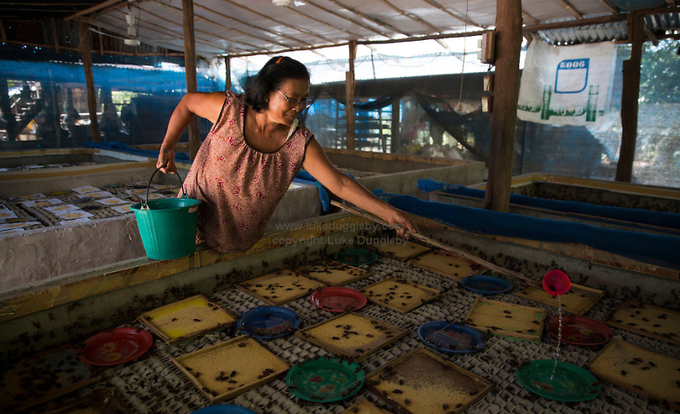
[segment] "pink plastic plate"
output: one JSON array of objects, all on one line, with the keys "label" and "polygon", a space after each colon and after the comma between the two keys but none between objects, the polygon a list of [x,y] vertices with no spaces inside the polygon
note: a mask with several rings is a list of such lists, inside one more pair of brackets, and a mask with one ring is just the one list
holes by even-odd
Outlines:
[{"label": "pink plastic plate", "polygon": [[80,359],[86,363],[97,366],[109,366],[121,364],[137,358],[142,355],[150,348],[153,343],[153,339],[150,333],[143,329],[126,327],[122,328],[117,328],[112,331],[102,332],[91,337],[85,341],[85,347],[81,350]]},{"label": "pink plastic plate", "polygon": [[339,287],[326,287],[315,290],[310,297],[311,302],[316,306],[327,311],[337,313],[358,310],[367,304],[367,297],[360,292],[349,288]]}]

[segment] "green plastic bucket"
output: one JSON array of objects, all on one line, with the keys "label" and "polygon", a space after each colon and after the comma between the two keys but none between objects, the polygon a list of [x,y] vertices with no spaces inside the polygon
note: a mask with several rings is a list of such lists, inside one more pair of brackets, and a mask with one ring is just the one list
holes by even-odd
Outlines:
[{"label": "green plastic bucket", "polygon": [[158,168],[152,176],[147,187],[147,202],[133,204],[130,208],[134,211],[141,238],[148,258],[156,260],[167,260],[185,257],[194,254],[197,228],[198,208],[202,201],[188,198],[181,179],[178,175],[183,191],[183,198],[158,199],[149,201],[148,196],[150,184]]}]

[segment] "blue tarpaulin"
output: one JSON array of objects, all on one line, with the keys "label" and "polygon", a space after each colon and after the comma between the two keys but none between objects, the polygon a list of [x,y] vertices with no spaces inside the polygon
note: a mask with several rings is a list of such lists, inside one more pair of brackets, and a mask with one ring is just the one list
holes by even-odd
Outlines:
[{"label": "blue tarpaulin", "polygon": [[561,243],[578,243],[643,262],[680,270],[680,237],[651,234],[602,228],[585,224],[535,218],[509,213],[505,213],[450,204],[424,201],[412,196],[397,194],[391,194],[375,191],[376,195],[395,207],[413,214],[433,219],[449,226],[473,233],[502,236]]},{"label": "blue tarpaulin", "polygon": [[[651,225],[666,228],[680,229],[680,214],[651,211],[642,209],[601,206],[582,202],[551,200],[530,197],[512,193],[509,200],[513,204],[539,208],[568,213],[575,213],[642,224]],[[461,185],[445,183],[427,179],[420,179],[417,184],[419,189],[426,192],[435,191],[441,191],[451,194],[483,199],[486,191],[466,187]]]},{"label": "blue tarpaulin", "polygon": [[[145,67],[115,64],[94,64],[93,69],[93,76],[96,86],[106,85],[115,90],[122,90],[149,93],[156,93],[186,90],[186,79],[183,67],[173,70],[156,67]],[[0,60],[0,74],[6,79],[37,80],[41,81],[48,80],[58,83],[79,84],[86,85],[85,74],[82,63],[21,61],[17,60]],[[214,80],[206,76],[199,74],[197,78],[199,91],[216,91],[218,86]]]}]

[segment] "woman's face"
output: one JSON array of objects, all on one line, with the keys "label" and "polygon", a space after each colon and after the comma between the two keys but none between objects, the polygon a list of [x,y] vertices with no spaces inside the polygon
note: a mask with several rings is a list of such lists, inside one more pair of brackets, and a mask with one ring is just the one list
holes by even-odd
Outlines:
[{"label": "woman's face", "polygon": [[288,126],[296,119],[305,108],[304,103],[299,102],[308,97],[310,85],[307,80],[297,79],[287,79],[280,85],[279,90],[275,90],[270,94],[267,112],[268,117],[274,122]]}]

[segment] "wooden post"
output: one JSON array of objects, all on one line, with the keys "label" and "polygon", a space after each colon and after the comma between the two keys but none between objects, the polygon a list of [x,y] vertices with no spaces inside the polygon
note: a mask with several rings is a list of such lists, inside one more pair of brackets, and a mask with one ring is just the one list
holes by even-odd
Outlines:
[{"label": "wooden post", "polygon": [[357,41],[352,39],[349,43],[349,70],[346,74],[346,106],[345,104],[346,113],[347,135],[346,140],[347,150],[355,150],[355,121],[353,101],[354,99],[355,83],[354,62],[356,57],[357,47]]},{"label": "wooden post", "polygon": [[644,25],[644,15],[636,13],[630,13],[627,20],[628,40],[632,43],[630,59],[623,62],[623,83],[621,108],[622,136],[618,163],[615,177],[615,181],[631,182],[637,134],[638,120],[638,103],[640,83],[640,70],[642,49],[644,41],[643,33]]},{"label": "wooden post", "polygon": [[2,43],[6,43],[7,41],[7,37],[6,32],[4,27],[4,23],[2,19],[0,17],[0,41],[1,39]]},{"label": "wooden post", "polygon": [[488,178],[483,208],[503,212],[509,211],[510,189],[513,163],[515,131],[520,78],[519,61],[522,38],[522,17],[521,0],[497,0],[496,20],[496,65],[493,114],[492,120]]},{"label": "wooden post", "polygon": [[54,18],[50,18],[50,24],[52,29],[52,33],[54,42],[55,51],[56,53],[60,53],[60,46],[58,34],[56,24],[56,22]]},{"label": "wooden post", "polygon": [[399,149],[401,141],[400,134],[400,98],[397,97],[393,98],[391,103],[392,107],[391,134],[390,152],[395,153]]},{"label": "wooden post", "polygon": [[[184,37],[184,48],[185,70],[187,89],[187,93],[192,93],[197,92],[196,57],[195,52],[194,17],[193,6],[193,0],[182,0]],[[194,160],[200,146],[200,137],[199,120],[195,116],[188,127],[189,137],[189,143],[190,159]]]},{"label": "wooden post", "polygon": [[230,57],[225,55],[224,59],[225,65],[225,73],[226,77],[225,84],[225,92],[229,91],[230,90],[232,85],[231,74],[230,61]]},{"label": "wooden post", "polygon": [[[54,139],[57,148],[61,148],[61,136],[60,115],[60,111],[58,103],[58,92],[54,82],[50,81],[46,83],[46,90],[45,103],[49,102],[49,110],[45,110],[48,118],[47,121],[52,131],[54,131]],[[51,69],[49,72],[49,78],[52,79]],[[46,109],[48,108],[46,104]]]},{"label": "wooden post", "polygon": [[383,123],[382,112],[382,108],[378,108],[379,122],[379,137],[381,142],[382,148],[382,152],[384,153],[388,152],[386,150],[386,144],[385,137],[383,131]]},{"label": "wooden post", "polygon": [[88,102],[88,107],[90,119],[90,127],[92,138],[95,142],[100,142],[100,138],[97,115],[97,103],[95,87],[93,78],[92,55],[91,55],[89,30],[89,23],[81,21],[79,25],[79,33],[81,50],[86,82]]},{"label": "wooden post", "polygon": [[11,103],[8,88],[7,79],[3,78],[0,78],[0,113],[7,123],[5,127],[8,141],[14,141],[16,136],[20,131],[16,131],[17,127],[16,119],[14,114],[11,110]]}]

